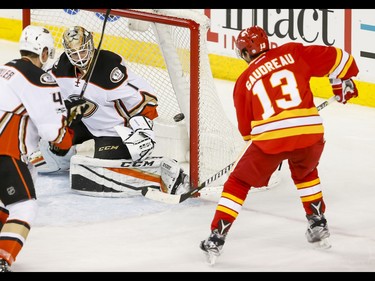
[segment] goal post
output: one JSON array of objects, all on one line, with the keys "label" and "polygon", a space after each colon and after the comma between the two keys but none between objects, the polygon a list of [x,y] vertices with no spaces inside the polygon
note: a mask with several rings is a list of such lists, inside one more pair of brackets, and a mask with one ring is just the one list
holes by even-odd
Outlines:
[{"label": "goal post", "polygon": [[[101,48],[113,51],[121,55],[130,69],[147,80],[155,90],[158,98],[158,108],[159,116],[155,121],[156,145],[153,156],[166,156],[188,164],[191,184],[197,186],[235,160],[243,148],[245,144],[236,127],[229,119],[224,110],[217,92],[212,74],[207,47],[207,33],[210,26],[210,20],[202,13],[197,10],[186,9],[112,9],[107,24]],[[23,9],[23,25],[43,25],[50,30],[55,40],[58,54],[63,51],[61,42],[62,34],[67,27],[75,25],[80,25],[93,32],[95,47],[99,40],[106,9]]]}]

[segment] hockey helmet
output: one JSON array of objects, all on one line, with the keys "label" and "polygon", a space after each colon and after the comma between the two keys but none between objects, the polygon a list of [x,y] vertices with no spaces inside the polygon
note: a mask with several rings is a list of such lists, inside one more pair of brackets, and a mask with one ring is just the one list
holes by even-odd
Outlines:
[{"label": "hockey helmet", "polygon": [[23,29],[20,39],[19,44],[20,51],[25,50],[23,51],[28,51],[39,55],[40,60],[42,64],[45,64],[42,59],[42,55],[44,48],[48,48],[48,57],[53,59],[55,54],[54,41],[52,35],[49,30],[41,26],[35,26],[29,25]]},{"label": "hockey helmet", "polygon": [[257,26],[253,26],[242,30],[239,34],[235,42],[237,56],[247,61],[242,54],[245,49],[251,57],[255,56],[265,51],[269,50],[269,42],[268,37],[265,31],[261,27]]}]

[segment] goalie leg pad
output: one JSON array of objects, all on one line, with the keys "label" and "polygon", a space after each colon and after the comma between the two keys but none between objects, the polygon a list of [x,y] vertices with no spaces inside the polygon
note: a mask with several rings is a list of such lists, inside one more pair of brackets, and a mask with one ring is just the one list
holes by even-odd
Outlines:
[{"label": "goalie leg pad", "polygon": [[190,189],[189,183],[189,179],[188,175],[184,173],[184,171],[181,166],[177,161],[172,159],[164,158],[161,164],[161,178],[162,180],[161,191],[165,193],[176,194],[180,194],[188,192]]},{"label": "goalie leg pad", "polygon": [[81,155],[75,155],[71,158],[70,175],[70,188],[76,192],[86,195],[105,197],[128,197],[140,195],[143,187],[150,187],[165,192],[176,192],[175,194],[183,193],[189,190],[189,178],[183,171],[179,164],[174,160],[167,159],[163,157],[149,157],[142,161],[120,160],[99,159]]},{"label": "goalie leg pad", "polygon": [[160,164],[163,157],[150,157],[143,161],[134,162],[130,160],[119,160],[99,159],[81,155],[76,155],[71,158],[70,177],[70,186],[73,191],[86,195],[105,197],[131,197],[139,194],[143,187],[151,187],[160,190],[161,181],[160,172]]}]

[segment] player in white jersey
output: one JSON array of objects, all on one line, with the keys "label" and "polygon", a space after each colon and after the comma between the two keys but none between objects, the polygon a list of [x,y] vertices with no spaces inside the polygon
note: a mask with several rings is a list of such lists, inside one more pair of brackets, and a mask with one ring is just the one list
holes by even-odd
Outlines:
[{"label": "player in white jersey", "polygon": [[[153,89],[146,80],[132,72],[127,66],[122,56],[107,50],[100,50],[89,81],[82,98],[80,94],[88,77],[97,52],[94,46],[92,33],[80,26],[74,26],[69,28],[64,32],[62,40],[64,51],[50,71],[60,85],[62,94],[68,108],[77,100],[83,99],[88,108],[81,121],[71,128],[75,131],[74,144],[80,144],[90,139],[94,139],[95,145],[93,158],[78,156],[70,151],[64,158],[71,158],[70,170],[71,176],[71,189],[89,195],[97,196],[118,197],[118,193],[139,194],[139,190],[144,186],[152,186],[164,192],[179,193],[185,192],[188,187],[188,177],[176,161],[163,157],[151,157],[155,142],[155,135],[153,129],[153,120],[158,117],[157,108],[158,104],[157,95]],[[55,159],[55,164],[54,171],[61,161],[70,162],[60,159]],[[49,157],[43,152],[45,158]]]},{"label": "player in white jersey", "polygon": [[[34,26],[27,26],[22,32],[20,39],[20,50],[21,58],[12,60],[0,67],[0,202],[0,272],[11,271],[10,267],[23,247],[31,227],[35,220],[37,210],[36,193],[34,185],[36,177],[34,166],[40,164],[42,158],[36,157],[34,153],[38,148],[38,142],[40,138],[63,150],[69,149],[72,145],[73,131],[66,126],[69,115],[60,94],[60,89],[53,77],[42,69],[48,58],[53,58],[55,50],[53,37],[46,28]],[[72,116],[78,112],[72,112]]]}]

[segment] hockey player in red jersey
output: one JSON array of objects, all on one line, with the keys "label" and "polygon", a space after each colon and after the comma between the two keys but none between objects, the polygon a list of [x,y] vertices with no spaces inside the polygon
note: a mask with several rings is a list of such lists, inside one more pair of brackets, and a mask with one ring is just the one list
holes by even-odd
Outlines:
[{"label": "hockey player in red jersey", "polygon": [[40,138],[63,150],[69,149],[72,145],[73,132],[66,127],[68,116],[80,117],[81,106],[76,106],[68,112],[60,94],[60,89],[53,77],[42,69],[49,58],[53,59],[55,50],[53,38],[49,31],[42,27],[29,25],[22,32],[19,43],[21,58],[13,60],[0,67],[0,196],[0,272],[11,271],[10,267],[23,247],[36,217],[37,209],[36,194],[34,183],[36,178],[35,167],[40,164],[41,158],[35,156]]},{"label": "hockey player in red jersey", "polygon": [[[56,157],[42,147],[44,158],[50,159],[52,163],[66,161],[66,167],[70,168],[72,189],[82,194],[95,196],[118,197],[128,192],[132,195],[139,194],[142,187],[149,186],[170,193],[184,193],[189,187],[188,176],[176,161],[163,157],[151,157],[156,142],[153,127],[154,119],[158,117],[158,103],[157,94],[146,80],[133,72],[128,67],[122,56],[109,50],[101,50],[95,49],[92,33],[81,26],[73,26],[66,29],[62,37],[64,51],[51,69],[50,72],[60,85],[63,98],[68,108],[78,100],[84,101],[88,108],[80,123],[76,122],[72,128],[75,133],[73,141],[75,145],[80,144],[88,140],[94,140],[93,157],[85,157],[72,153],[72,149],[68,151],[61,151],[61,157]],[[92,74],[83,96],[80,96],[93,64],[96,54],[98,55]],[[54,170],[45,165],[43,169],[49,171]]]},{"label": "hockey player in red jersey", "polygon": [[330,244],[327,239],[330,235],[325,214],[326,209],[317,168],[325,143],[323,122],[314,103],[309,83],[311,77],[329,77],[336,100],[344,104],[350,99],[359,95],[353,79],[359,72],[353,56],[338,47],[313,45],[305,46],[300,43],[288,43],[270,50],[268,36],[260,26],[252,26],[241,31],[235,42],[237,55],[248,63],[247,69],[240,75],[235,84],[233,96],[239,130],[245,140],[249,141],[247,148],[237,161],[224,185],[211,225],[211,233],[206,240],[201,241],[200,246],[208,258],[209,263],[213,263],[220,254],[228,232],[238,215],[250,189],[267,185],[269,178],[281,161],[286,160],[289,166],[292,179],[298,191],[308,222],[307,230],[305,234],[308,242],[329,248]]}]

